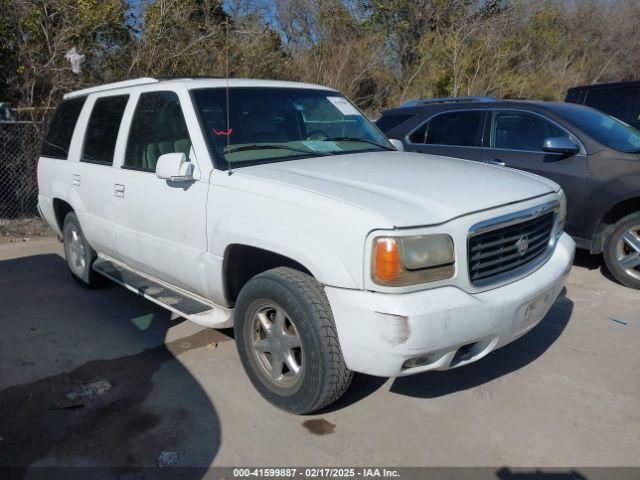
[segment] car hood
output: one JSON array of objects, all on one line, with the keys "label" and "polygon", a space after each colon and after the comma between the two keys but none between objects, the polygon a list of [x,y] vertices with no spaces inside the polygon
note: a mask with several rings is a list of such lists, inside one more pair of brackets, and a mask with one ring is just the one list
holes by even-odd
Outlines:
[{"label": "car hood", "polygon": [[534,175],[514,170],[471,161],[431,155],[389,151],[385,152],[370,152],[318,157],[239,168],[235,173],[291,186],[346,202],[381,217],[390,225],[396,227],[424,226],[442,223],[467,214],[529,199],[551,193],[559,188],[555,183]]}]

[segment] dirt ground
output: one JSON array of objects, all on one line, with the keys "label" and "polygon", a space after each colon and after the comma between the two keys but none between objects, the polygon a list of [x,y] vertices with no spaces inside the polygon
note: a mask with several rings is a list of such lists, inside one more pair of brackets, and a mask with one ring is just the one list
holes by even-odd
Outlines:
[{"label": "dirt ground", "polygon": [[54,232],[48,226],[39,216],[16,219],[0,219],[0,244],[7,243],[14,243],[30,241],[35,238],[53,236]]},{"label": "dirt ground", "polygon": [[165,460],[176,466],[370,465],[419,466],[640,466],[640,293],[616,284],[601,270],[599,260],[579,253],[565,292],[539,326],[523,338],[464,368],[389,380],[357,374],[348,395],[318,415],[300,417],[281,412],[264,401],[251,386],[240,365],[230,331],[207,330],[194,325],[111,283],[93,291],[81,288],[69,276],[58,240],[47,237],[0,244],[0,466],[116,466],[123,467],[154,466]]}]

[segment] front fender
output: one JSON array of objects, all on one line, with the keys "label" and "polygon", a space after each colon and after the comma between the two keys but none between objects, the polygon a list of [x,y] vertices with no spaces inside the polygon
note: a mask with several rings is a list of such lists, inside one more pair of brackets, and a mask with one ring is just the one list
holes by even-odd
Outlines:
[{"label": "front fender", "polygon": [[593,239],[592,253],[600,253],[602,250],[602,237],[603,227],[607,227],[604,221],[606,216],[616,208],[616,206],[634,199],[640,199],[640,190],[637,185],[640,185],[640,175],[631,175],[627,178],[620,178],[610,182],[604,183],[594,190],[590,196],[590,200],[587,205],[586,211],[594,212],[595,213],[585,220],[587,237]]},{"label": "front fender", "polygon": [[[301,264],[310,271],[315,278],[322,284],[345,288],[363,288],[359,281],[361,273],[352,271],[334,249],[311,232],[286,224],[251,216],[233,215],[220,219],[210,233],[210,252],[217,257],[224,257],[227,247],[233,244],[241,244],[267,250],[290,258]],[[362,254],[358,260],[362,261]]]}]

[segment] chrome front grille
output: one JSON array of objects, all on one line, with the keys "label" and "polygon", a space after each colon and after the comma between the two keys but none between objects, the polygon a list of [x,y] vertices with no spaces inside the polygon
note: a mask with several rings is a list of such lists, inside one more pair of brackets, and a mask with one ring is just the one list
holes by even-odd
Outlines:
[{"label": "chrome front grille", "polygon": [[469,275],[471,283],[477,286],[481,286],[502,281],[511,276],[517,276],[544,256],[549,250],[552,240],[552,234],[554,229],[555,211],[550,210],[551,206],[531,213],[520,221],[516,218],[502,224],[493,225],[469,236],[468,244],[468,255]]}]

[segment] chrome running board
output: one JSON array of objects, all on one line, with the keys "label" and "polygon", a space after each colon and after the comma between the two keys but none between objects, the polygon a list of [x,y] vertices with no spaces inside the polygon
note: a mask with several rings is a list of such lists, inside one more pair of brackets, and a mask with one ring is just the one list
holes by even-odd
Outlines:
[{"label": "chrome running board", "polygon": [[216,305],[202,298],[130,268],[122,263],[104,255],[100,254],[93,265],[93,269],[98,273],[123,286],[129,290],[199,325],[214,328],[227,328],[233,326],[233,310]]}]

